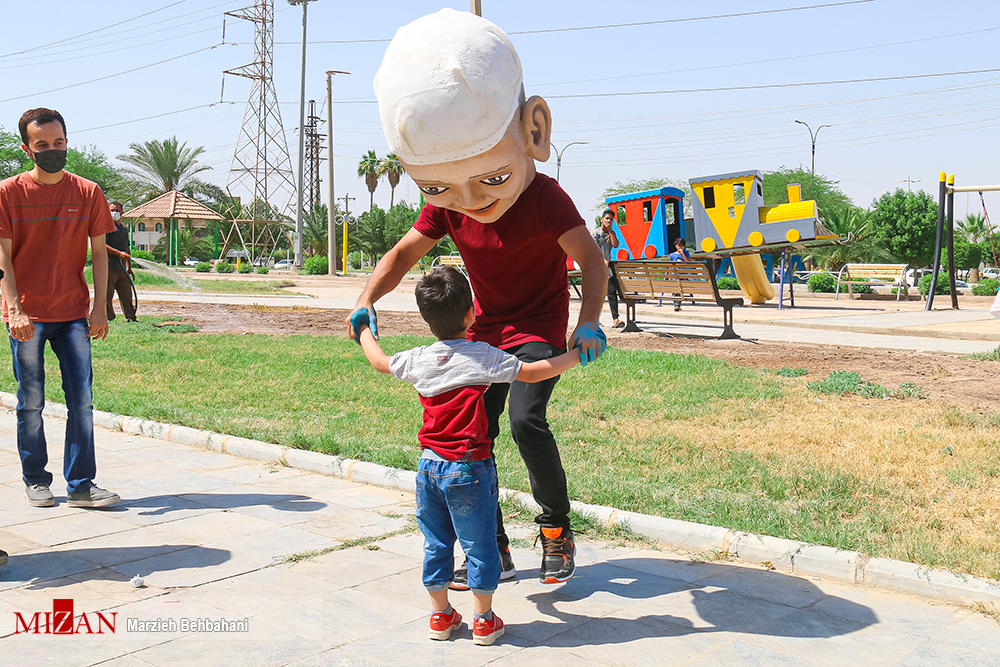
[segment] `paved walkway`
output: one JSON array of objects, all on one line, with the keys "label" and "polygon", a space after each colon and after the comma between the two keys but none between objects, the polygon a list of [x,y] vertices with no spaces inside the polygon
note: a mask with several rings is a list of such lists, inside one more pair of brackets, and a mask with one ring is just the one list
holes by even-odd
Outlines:
[{"label": "paved walkway", "polygon": [[[209,666],[490,665],[496,667],[628,665],[1000,665],[1000,625],[969,609],[815,579],[804,579],[728,562],[694,562],[685,554],[579,539],[577,576],[560,587],[537,583],[538,554],[529,545],[534,532],[527,526],[512,527],[519,580],[500,586],[494,606],[507,624],[507,633],[494,647],[474,647],[468,625],[445,643],[427,640],[427,597],[420,584],[421,538],[412,525],[413,495],[98,428],[99,482],[124,496],[121,505],[101,511],[68,509],[59,476],[53,485],[58,505],[53,508],[31,508],[25,503],[16,449],[14,414],[0,407],[0,546],[12,554],[0,573],[0,665]],[[72,601],[79,635],[65,636],[16,632],[38,612],[41,631],[56,599]],[[63,421],[46,419],[52,471],[59,471]],[[199,632],[199,621],[246,622],[246,632]],[[452,596],[466,620],[473,616],[469,593]],[[289,562],[288,556],[326,549],[326,554]],[[128,581],[139,573],[146,587],[133,588]],[[113,634],[96,614],[115,620]],[[139,626],[161,621],[163,630]]]}]

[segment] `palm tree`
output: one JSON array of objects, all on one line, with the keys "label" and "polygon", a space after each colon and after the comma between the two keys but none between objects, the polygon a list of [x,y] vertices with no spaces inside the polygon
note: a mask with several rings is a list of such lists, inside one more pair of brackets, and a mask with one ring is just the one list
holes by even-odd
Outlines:
[{"label": "palm tree", "polygon": [[978,244],[987,239],[989,235],[984,216],[980,214],[968,214],[964,220],[958,222],[956,226],[961,236],[973,244]]},{"label": "palm tree", "polygon": [[374,205],[373,199],[380,175],[381,162],[377,156],[375,150],[369,150],[363,157],[358,166],[358,176],[365,178],[367,188],[370,194],[370,210]]},{"label": "palm tree", "polygon": [[203,181],[194,176],[212,168],[207,165],[198,165],[198,157],[205,151],[204,147],[188,148],[185,142],[179,142],[175,136],[163,141],[154,140],[143,142],[134,142],[129,145],[130,152],[116,157],[129,165],[123,171],[131,177],[131,189],[134,189],[142,201],[148,201],[166,192],[178,190],[190,196],[216,201],[224,196],[223,190],[217,186]]},{"label": "palm tree", "polygon": [[316,206],[304,216],[302,242],[309,256],[328,254],[328,209],[324,203]]},{"label": "palm tree", "polygon": [[394,202],[394,189],[399,183],[401,176],[404,171],[395,154],[391,153],[380,161],[378,172],[379,177],[386,177],[391,188],[390,210],[393,206]]},{"label": "palm tree", "polygon": [[822,246],[811,248],[806,258],[831,271],[837,271],[848,263],[870,261],[874,259],[890,260],[886,252],[872,244],[873,230],[870,211],[852,206],[835,209],[832,214],[822,216],[823,225],[831,232],[850,239],[841,245]]}]

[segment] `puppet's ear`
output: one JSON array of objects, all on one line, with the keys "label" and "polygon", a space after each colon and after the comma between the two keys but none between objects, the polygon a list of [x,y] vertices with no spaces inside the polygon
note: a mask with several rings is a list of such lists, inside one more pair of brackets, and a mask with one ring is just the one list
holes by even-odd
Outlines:
[{"label": "puppet's ear", "polygon": [[550,109],[544,99],[538,96],[533,96],[524,103],[521,113],[521,125],[522,135],[525,141],[525,149],[528,156],[543,162],[548,160],[550,153],[550,141],[552,122]]}]

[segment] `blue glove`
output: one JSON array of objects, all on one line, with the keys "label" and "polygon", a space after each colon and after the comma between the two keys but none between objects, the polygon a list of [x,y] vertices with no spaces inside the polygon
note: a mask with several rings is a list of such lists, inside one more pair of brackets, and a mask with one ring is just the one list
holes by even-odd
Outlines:
[{"label": "blue glove", "polygon": [[370,308],[359,308],[350,314],[349,321],[353,330],[356,342],[360,345],[360,334],[363,326],[367,325],[371,330],[374,338],[378,340],[377,319],[377,315],[374,306]]},{"label": "blue glove", "polygon": [[[596,322],[587,322],[577,328],[573,335],[572,344],[573,348],[580,347],[580,352],[581,366],[585,367],[587,363],[595,360],[601,356],[605,351],[607,342],[606,335]],[[588,350],[583,350],[582,344],[591,343],[596,344],[596,348],[592,348]]]}]

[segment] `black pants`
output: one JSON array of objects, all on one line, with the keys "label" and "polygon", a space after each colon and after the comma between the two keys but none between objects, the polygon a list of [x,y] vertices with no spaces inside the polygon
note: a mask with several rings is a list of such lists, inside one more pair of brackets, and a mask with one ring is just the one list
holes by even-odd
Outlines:
[{"label": "black pants", "polygon": [[619,310],[618,303],[621,296],[620,287],[616,277],[610,276],[608,280],[607,299],[610,309],[611,314],[614,320],[619,320]]},{"label": "black pants", "polygon": [[[509,384],[494,384],[485,393],[484,402],[489,422],[489,436],[494,443],[500,430],[499,419],[504,410],[505,403],[509,402],[509,415],[512,435],[527,468],[534,500],[543,508],[534,521],[541,526],[570,528],[569,503],[566,479],[555,439],[549,428],[546,416],[547,404],[559,376],[537,383],[516,382]],[[524,362],[538,361],[562,354],[563,350],[547,343],[531,342],[506,350]],[[509,545],[502,521],[502,513],[498,506],[497,517],[498,521],[497,542],[502,551]]]},{"label": "black pants", "polygon": [[136,311],[133,299],[132,284],[127,273],[123,270],[109,270],[108,277],[107,314],[109,322],[116,318],[112,302],[113,296],[117,292],[123,313],[128,321],[132,321],[136,320]]}]

